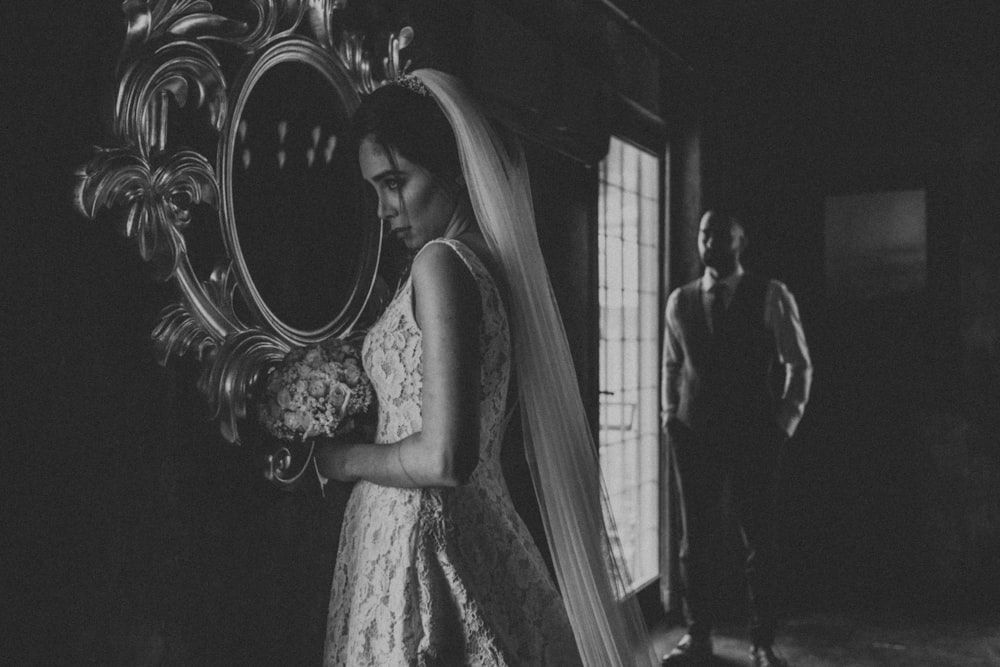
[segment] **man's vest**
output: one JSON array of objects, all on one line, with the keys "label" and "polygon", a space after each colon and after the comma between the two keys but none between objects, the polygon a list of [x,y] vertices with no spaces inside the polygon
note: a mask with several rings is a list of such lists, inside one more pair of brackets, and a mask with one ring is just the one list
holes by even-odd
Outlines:
[{"label": "man's vest", "polygon": [[714,326],[714,334],[709,327],[702,301],[701,282],[697,280],[680,288],[677,307],[678,335],[684,354],[681,376],[678,417],[697,433],[718,435],[760,427],[774,419],[777,408],[772,372],[778,362],[774,334],[765,326],[764,313],[769,281],[746,272],[741,279],[724,315]]}]

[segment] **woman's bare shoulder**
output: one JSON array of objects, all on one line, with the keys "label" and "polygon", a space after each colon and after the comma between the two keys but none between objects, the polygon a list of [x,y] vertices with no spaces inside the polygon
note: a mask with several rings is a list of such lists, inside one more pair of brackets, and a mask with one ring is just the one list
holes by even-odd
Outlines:
[{"label": "woman's bare shoulder", "polygon": [[459,279],[470,274],[464,262],[457,252],[446,243],[438,241],[433,241],[422,247],[413,260],[411,270],[415,281],[422,282],[430,281],[434,282],[442,280],[449,281]]},{"label": "woman's bare shoulder", "polygon": [[411,271],[414,289],[414,300],[418,318],[421,311],[429,308],[436,310],[463,311],[472,307],[471,315],[478,305],[479,293],[475,278],[469,268],[455,250],[445,243],[431,242],[422,249],[414,259]]}]

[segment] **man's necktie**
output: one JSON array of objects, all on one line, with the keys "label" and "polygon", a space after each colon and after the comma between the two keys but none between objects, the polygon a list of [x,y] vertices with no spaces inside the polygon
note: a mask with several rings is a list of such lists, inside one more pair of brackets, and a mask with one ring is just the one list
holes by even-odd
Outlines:
[{"label": "man's necktie", "polygon": [[711,323],[712,333],[717,335],[723,321],[726,309],[726,298],[727,286],[722,283],[717,283],[710,289],[711,301],[710,305]]}]

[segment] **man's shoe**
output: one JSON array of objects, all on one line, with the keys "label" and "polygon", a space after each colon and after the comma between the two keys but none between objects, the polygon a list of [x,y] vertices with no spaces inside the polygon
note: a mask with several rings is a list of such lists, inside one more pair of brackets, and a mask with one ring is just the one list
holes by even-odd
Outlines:
[{"label": "man's shoe", "polygon": [[771,646],[753,646],[750,651],[752,667],[789,667],[789,663],[785,660],[775,654]]},{"label": "man's shoe", "polygon": [[676,667],[708,665],[713,653],[712,642],[710,638],[693,638],[690,634],[685,634],[672,651],[663,657],[661,663],[661,667]]}]

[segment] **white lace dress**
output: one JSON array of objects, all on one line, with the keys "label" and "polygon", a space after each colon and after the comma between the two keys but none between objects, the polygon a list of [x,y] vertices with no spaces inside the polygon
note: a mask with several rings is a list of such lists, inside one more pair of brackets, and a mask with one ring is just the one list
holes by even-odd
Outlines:
[{"label": "white lace dress", "polygon": [[[511,365],[509,324],[497,287],[478,257],[461,242],[438,240],[455,250],[475,277],[481,296],[483,318],[479,329],[482,356],[480,460],[468,483],[456,488],[401,489],[360,481],[354,488],[346,510],[333,580],[325,652],[325,665],[393,667],[399,665],[580,665],[580,661],[563,605],[533,540],[513,506],[500,468],[500,438]],[[412,285],[408,280],[367,335],[363,348],[363,362],[377,392],[379,405],[377,443],[392,443],[421,429],[421,334],[412,313]]]}]

